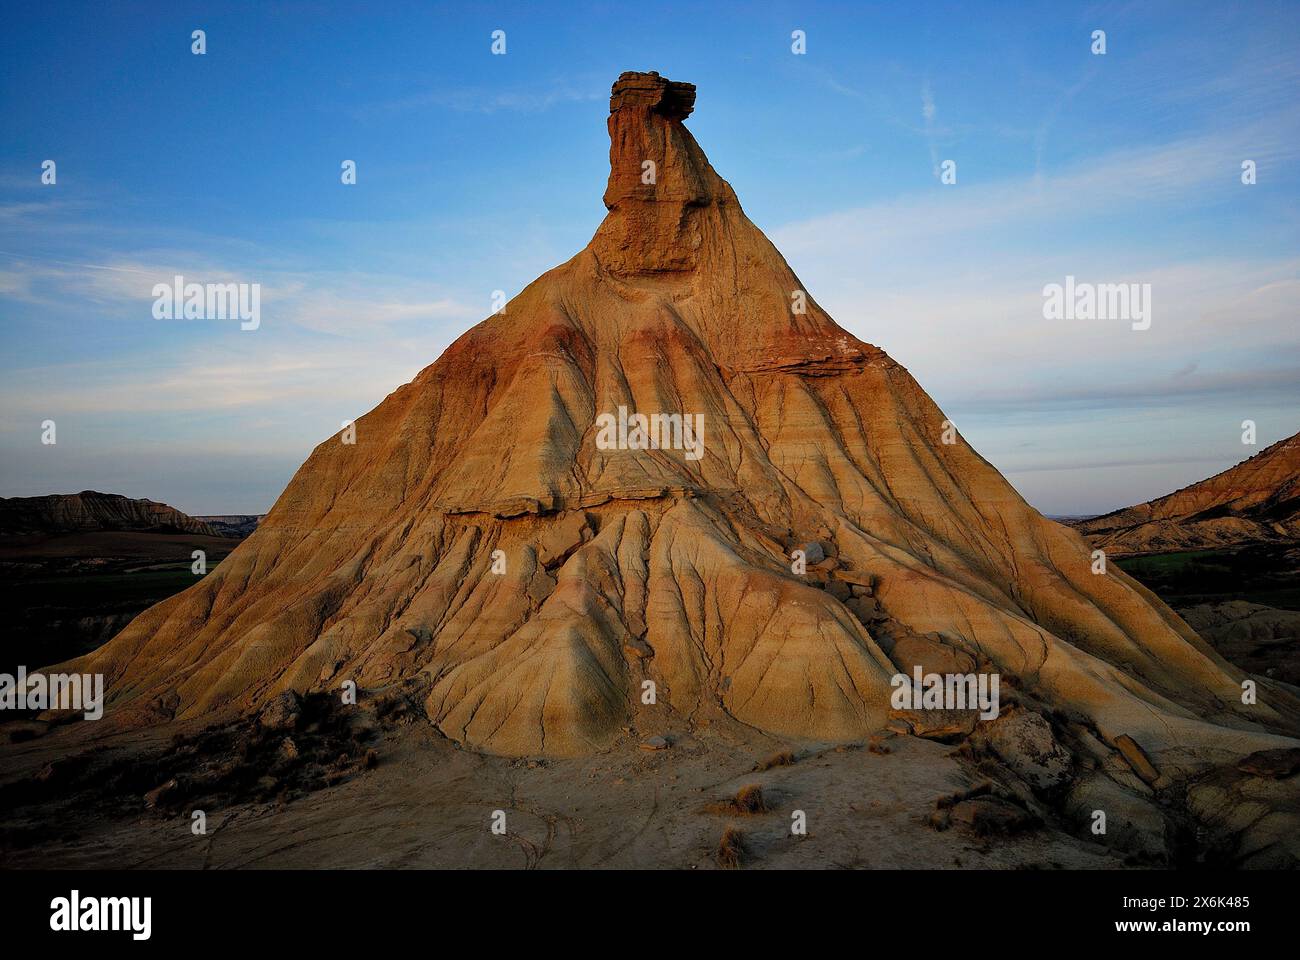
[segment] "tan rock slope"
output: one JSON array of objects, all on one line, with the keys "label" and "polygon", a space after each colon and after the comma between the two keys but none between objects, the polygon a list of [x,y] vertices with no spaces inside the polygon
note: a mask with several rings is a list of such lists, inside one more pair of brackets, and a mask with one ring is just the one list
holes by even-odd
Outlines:
[{"label": "tan rock slope", "polygon": [[1300,434],[1296,434],[1223,472],[1168,495],[1076,524],[1095,544],[1113,555],[1138,554],[1273,542],[1300,541]]},{"label": "tan rock slope", "polygon": [[37,536],[98,531],[178,532],[209,536],[220,536],[213,527],[163,503],[92,491],[84,491],[78,494],[56,495],[21,498],[0,498],[0,537]]},{"label": "tan rock slope", "polygon": [[[690,725],[740,723],[786,737],[828,741],[864,737],[886,722],[893,673],[949,664],[987,668],[1110,741],[1131,736],[1165,773],[1294,742],[1274,734],[1296,730],[1297,703],[1262,680],[1258,706],[1240,703],[1242,673],[1222,660],[1169,609],[1119,570],[1094,576],[1084,539],[1039,515],[965,441],[943,444],[944,415],[901,365],[842,329],[810,298],[798,313],[801,284],[777,250],[751,222],[682,122],[694,108],[694,86],[629,72],[612,88],[607,216],[585,250],[535,281],[357,423],[355,445],[335,437],[319,445],[253,535],[195,587],[149,610],[78,668],[106,673],[110,717],[131,724],[253,708],[283,690],[424,683],[429,720],[462,745],[491,753],[573,755],[600,749],[639,715],[644,680],[655,682],[659,706]],[[597,418],[624,408],[630,413],[703,415],[703,457],[682,449],[600,449]],[[808,573],[793,574],[790,553],[807,544]]]}]

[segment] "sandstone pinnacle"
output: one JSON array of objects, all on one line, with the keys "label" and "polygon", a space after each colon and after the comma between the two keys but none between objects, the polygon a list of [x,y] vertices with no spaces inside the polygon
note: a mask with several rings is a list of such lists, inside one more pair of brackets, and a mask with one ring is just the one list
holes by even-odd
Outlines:
[{"label": "sandstone pinnacle", "polygon": [[[694,87],[647,73],[624,73],[612,87],[607,215],[587,247],[535,281],[356,423],[356,443],[324,439],[299,470],[259,527],[211,575],[144,613],[74,669],[105,673],[109,722],[131,725],[254,711],[286,691],[334,690],[351,680],[364,691],[399,684],[419,689],[429,724],[469,749],[508,755],[576,755],[604,749],[647,710],[691,724],[736,724],[806,741],[862,740],[887,725],[893,675],[969,663],[1111,743],[1127,736],[1164,776],[1293,744],[1300,705],[1280,686],[1247,707],[1240,696],[1244,674],[1217,655],[1169,608],[1116,568],[1098,577],[1081,535],[1042,517],[966,442],[944,443],[946,417],[903,367],[841,327],[820,307],[714,169],[684,123],[694,108]],[[596,444],[597,421],[624,408],[637,415],[702,417],[703,455],[666,445]],[[820,558],[796,572],[792,552],[815,541]]]}]

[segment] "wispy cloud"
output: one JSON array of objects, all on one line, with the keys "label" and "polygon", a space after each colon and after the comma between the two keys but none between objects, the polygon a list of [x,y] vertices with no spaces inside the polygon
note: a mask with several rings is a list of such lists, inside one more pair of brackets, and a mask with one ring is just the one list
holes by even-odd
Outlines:
[{"label": "wispy cloud", "polygon": [[[1292,247],[1269,256],[1205,243],[1187,249],[1143,242],[1146,226],[1183,215],[1189,205],[1212,210],[1255,199],[1240,182],[1240,159],[1249,156],[1277,172],[1300,160],[1300,136],[1288,111],[1275,116],[1164,143],[1118,148],[1045,175],[1028,174],[983,182],[968,175],[959,186],[932,189],[788,224],[772,236],[821,305],[857,336],[882,346],[909,368],[981,452],[1007,473],[1033,503],[1056,512],[1110,509],[1171,490],[1240,459],[1239,423],[1253,417],[1273,439],[1300,429],[1300,256]],[[1153,307],[1152,329],[1135,332],[1128,321],[1056,321],[1044,319],[1042,287],[1068,274],[1082,281],[1149,283]],[[1072,483],[1061,487],[1059,466],[1070,465]]]},{"label": "wispy cloud", "polygon": [[341,273],[336,271],[296,272],[215,263],[211,257],[188,251],[158,252],[147,258],[125,254],[105,263],[22,257],[0,250],[0,261],[9,264],[0,275],[0,293],[18,300],[52,308],[78,301],[135,310],[141,318],[150,315],[155,284],[171,285],[176,275],[197,283],[260,283],[264,317],[269,327],[285,324],[316,332],[351,337],[371,337],[387,327],[417,321],[471,323],[481,318],[477,309],[429,283],[416,283],[407,278],[358,272]]},{"label": "wispy cloud", "polygon": [[923,83],[921,89],[922,116],[926,140],[930,155],[933,176],[939,177],[939,159],[934,130],[936,113],[936,107],[928,77]]},{"label": "wispy cloud", "polygon": [[461,86],[448,88],[440,87],[370,105],[362,111],[353,111],[360,117],[377,110],[387,113],[397,113],[433,107],[469,113],[524,112],[529,113],[546,111],[562,104],[599,101],[609,97],[608,85],[599,84],[585,85],[562,80],[520,88],[502,90],[498,87]]},{"label": "wispy cloud", "polygon": [[111,359],[33,367],[11,373],[0,387],[0,403],[16,422],[28,425],[48,416],[115,418],[126,415],[237,410],[276,412],[317,410],[359,415],[402,383],[409,382],[429,358],[411,351],[416,345],[406,340],[404,351],[393,350],[394,343],[315,345],[308,354],[299,347],[258,344],[251,335],[224,348],[208,346],[179,353],[169,349],[140,354],[130,369]]},{"label": "wispy cloud", "polygon": [[1248,156],[1277,171],[1300,159],[1300,124],[1273,122],[1189,138],[1166,144],[1118,149],[1086,163],[1076,163],[1056,174],[985,181],[964,178],[959,188],[904,196],[867,207],[849,209],[782,226],[774,231],[774,239],[787,254],[809,253],[841,263],[929,237],[988,232],[992,228],[1062,219],[1070,225],[1122,215],[1130,218],[1137,208],[1186,203],[1188,195],[1239,190],[1240,160]]}]

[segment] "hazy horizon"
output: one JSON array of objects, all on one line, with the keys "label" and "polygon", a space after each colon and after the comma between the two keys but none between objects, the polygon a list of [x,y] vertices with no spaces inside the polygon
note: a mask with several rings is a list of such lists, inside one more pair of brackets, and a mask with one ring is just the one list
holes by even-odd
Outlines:
[{"label": "hazy horizon", "polygon": [[[1045,3],[968,15],[959,4],[873,10],[830,4],[724,7],[690,30],[690,5],[578,5],[562,13],[522,5],[353,8],[234,6],[216,15],[186,8],[13,8],[1,43],[7,137],[0,147],[0,497],[98,491],[162,501],[193,515],[264,514],[311,450],[414,376],[491,309],[494,290],[510,295],[582,249],[604,215],[609,86],[623,69],[652,70],[699,86],[689,129],[817,301],[845,328],[904,364],[977,450],[1047,515],[1095,515],[1160,496],[1226,469],[1300,429],[1299,184],[1289,171],[1300,154],[1300,9],[1293,5],[1101,4],[1071,10]],[[174,277],[262,284],[261,328],[244,332],[237,321],[154,319],[151,288]],[[1085,282],[1151,284],[1152,328],[1133,331],[1128,321],[1045,320],[1042,288],[1070,276]],[[41,444],[43,420],[57,421],[58,444]],[[507,55],[489,52],[495,29],[507,31]],[[1093,30],[1106,30],[1106,55],[1089,52]],[[342,161],[357,162],[357,184],[340,183]],[[206,54],[191,53],[192,30],[206,30]],[[791,53],[791,31],[806,31],[807,53]],[[1257,445],[1240,442],[1245,419],[1257,423]],[[44,160],[57,161],[57,183],[41,184]],[[1256,163],[1258,183],[1241,183],[1244,160]],[[942,184],[939,170],[951,158],[958,182]]]}]

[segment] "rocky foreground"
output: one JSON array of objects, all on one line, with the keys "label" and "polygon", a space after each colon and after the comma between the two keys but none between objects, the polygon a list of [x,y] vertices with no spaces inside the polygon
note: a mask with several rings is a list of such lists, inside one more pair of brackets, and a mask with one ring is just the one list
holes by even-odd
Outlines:
[{"label": "rocky foreground", "polygon": [[1291,866],[1299,750],[1264,751],[1207,771],[1186,784],[1163,781],[1137,746],[1123,740],[1117,753],[1011,700],[1001,718],[962,729],[883,730],[864,741],[835,744],[790,743],[730,721],[692,725],[681,719],[624,729],[607,749],[581,758],[502,758],[462,749],[426,723],[417,690],[389,690],[346,708],[333,694],[279,695],[253,717],[211,726],[119,733],[71,752],[54,737],[17,736],[0,774],[0,861],[8,868],[605,868],[719,868],[1090,869]]}]

